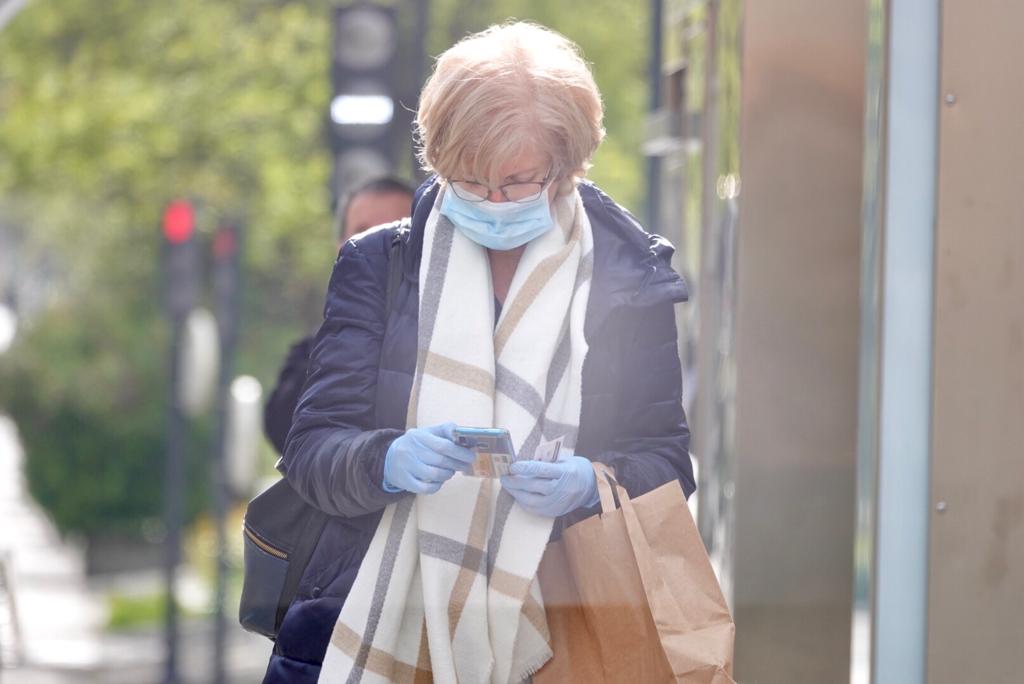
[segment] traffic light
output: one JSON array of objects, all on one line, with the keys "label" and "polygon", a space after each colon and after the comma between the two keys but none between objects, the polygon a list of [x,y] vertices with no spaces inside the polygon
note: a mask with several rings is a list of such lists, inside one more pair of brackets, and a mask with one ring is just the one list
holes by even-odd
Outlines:
[{"label": "traffic light", "polygon": [[198,255],[195,232],[196,224],[194,207],[189,201],[180,199],[170,202],[164,209],[162,220],[162,231],[164,255],[164,282],[165,300],[169,311],[174,318],[183,319],[195,304],[198,294]]},{"label": "traffic light", "polygon": [[330,144],[334,160],[331,185],[332,208],[346,191],[372,177],[388,174],[394,170],[403,137],[398,129],[399,89],[398,67],[399,28],[395,8],[362,2],[333,9],[333,31],[331,76],[333,93],[328,112]]},{"label": "traffic light", "polygon": [[184,516],[185,466],[185,442],[186,422],[183,399],[183,354],[187,317],[197,302],[199,273],[195,207],[188,200],[178,199],[168,203],[163,211],[161,225],[164,299],[170,319],[171,336],[169,352],[170,377],[166,437],[167,448],[163,481],[165,540],[164,574],[166,583],[164,613],[165,625],[165,682],[179,682],[178,665],[179,643],[177,601],[177,569],[181,556],[181,534]]},{"label": "traffic light", "polygon": [[224,222],[219,227],[215,235],[212,246],[213,256],[213,279],[214,301],[222,344],[231,348],[235,340],[237,326],[239,289],[241,224],[236,222]]}]

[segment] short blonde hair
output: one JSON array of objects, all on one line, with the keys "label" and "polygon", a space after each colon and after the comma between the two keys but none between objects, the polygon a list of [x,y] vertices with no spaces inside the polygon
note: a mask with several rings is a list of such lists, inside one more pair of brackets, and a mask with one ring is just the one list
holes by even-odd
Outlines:
[{"label": "short blonde hair", "polygon": [[439,56],[433,72],[422,89],[416,120],[419,159],[424,169],[445,178],[494,179],[498,166],[531,146],[550,155],[553,166],[552,177],[561,180],[584,175],[593,154],[604,137],[602,100],[594,80],[576,45],[558,33],[530,22],[514,22],[494,26],[465,38]]}]

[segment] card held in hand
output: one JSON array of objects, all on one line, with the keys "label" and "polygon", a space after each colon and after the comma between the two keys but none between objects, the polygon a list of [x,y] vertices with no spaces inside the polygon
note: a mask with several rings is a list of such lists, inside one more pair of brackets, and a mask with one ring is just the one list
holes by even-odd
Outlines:
[{"label": "card held in hand", "polygon": [[508,474],[511,463],[515,461],[515,454],[510,435],[507,430],[500,428],[476,428],[459,426],[454,429],[454,441],[461,446],[471,449],[477,454],[472,466],[472,475],[479,477],[488,477],[493,478]]},{"label": "card held in hand", "polygon": [[562,448],[563,438],[560,437],[553,440],[542,442],[537,448],[534,453],[533,460],[548,462],[555,462]]}]

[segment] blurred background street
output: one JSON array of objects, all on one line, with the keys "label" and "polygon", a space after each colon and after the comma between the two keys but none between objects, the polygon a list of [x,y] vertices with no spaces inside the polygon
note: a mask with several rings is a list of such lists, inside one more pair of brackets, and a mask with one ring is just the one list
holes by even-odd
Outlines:
[{"label": "blurred background street", "polygon": [[[145,571],[112,574],[104,577],[87,576],[82,547],[62,539],[46,515],[28,494],[22,471],[23,454],[15,427],[9,419],[0,418],[0,514],[5,522],[3,569],[6,586],[0,589],[0,637],[4,667],[0,681],[16,684],[43,684],[68,682],[129,683],[161,681],[164,664],[164,636],[157,625],[110,627],[112,595],[132,595],[143,597],[161,591],[160,573]],[[227,663],[231,682],[259,681],[272,645],[264,637],[247,633],[232,622],[229,629]],[[213,642],[210,622],[196,615],[182,625],[182,682],[208,682]],[[192,577],[192,592],[203,594]]]}]

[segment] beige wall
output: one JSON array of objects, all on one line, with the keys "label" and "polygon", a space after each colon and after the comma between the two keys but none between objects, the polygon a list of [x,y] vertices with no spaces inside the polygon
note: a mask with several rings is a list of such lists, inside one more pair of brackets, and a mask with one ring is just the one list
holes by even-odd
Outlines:
[{"label": "beige wall", "polygon": [[[932,458],[932,510],[929,569],[928,682],[1020,681],[1024,625],[1024,173],[1024,77],[1020,71],[1024,60],[1024,3],[993,0],[943,3],[941,90],[956,100],[942,103],[937,237]],[[946,504],[944,513],[936,508],[940,501]]]},{"label": "beige wall", "polygon": [[751,0],[745,3],[743,51],[741,146],[742,185],[738,239],[736,349],[736,451],[734,608],[737,627],[737,679],[746,682],[841,682],[849,678],[849,661],[855,478],[864,84],[867,19],[865,3],[840,0]]}]

